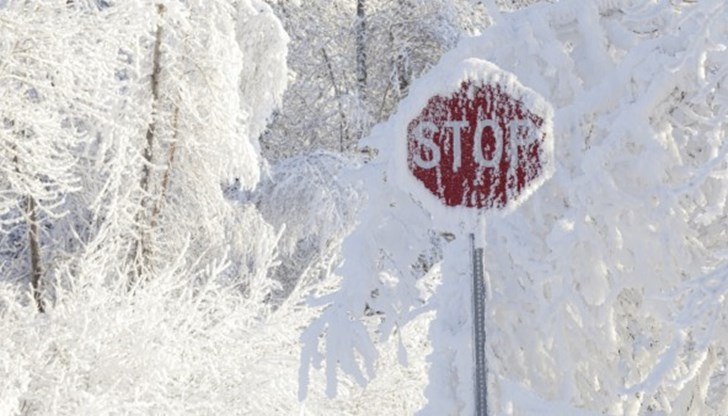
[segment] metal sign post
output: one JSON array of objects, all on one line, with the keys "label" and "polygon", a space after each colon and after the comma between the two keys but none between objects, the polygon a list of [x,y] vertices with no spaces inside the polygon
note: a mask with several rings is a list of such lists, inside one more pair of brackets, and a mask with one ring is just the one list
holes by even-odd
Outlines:
[{"label": "metal sign post", "polygon": [[472,260],[472,281],[473,343],[474,361],[475,365],[474,372],[475,412],[476,416],[487,416],[488,412],[487,395],[488,397],[487,374],[486,342],[485,321],[485,310],[486,290],[484,278],[483,259],[483,248],[476,248],[475,243],[475,235],[471,233],[470,237]]}]

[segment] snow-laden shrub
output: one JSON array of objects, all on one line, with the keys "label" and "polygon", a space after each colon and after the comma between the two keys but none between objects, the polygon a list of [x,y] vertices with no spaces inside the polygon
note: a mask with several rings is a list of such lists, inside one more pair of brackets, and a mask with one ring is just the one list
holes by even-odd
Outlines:
[{"label": "snow-laden shrub", "polygon": [[[123,287],[114,289],[103,285],[88,285],[69,292],[57,291],[58,302],[43,315],[36,314],[33,307],[21,305],[17,289],[6,285],[3,289],[2,334],[2,400],[3,414],[59,415],[148,414],[220,414],[235,408],[264,409],[271,405],[259,397],[254,400],[240,390],[240,385],[255,385],[265,369],[261,368],[251,371],[251,366],[263,355],[254,339],[263,317],[258,314],[256,305],[250,305],[235,286],[223,286],[211,276],[204,276],[208,281],[199,285],[180,283],[178,275],[169,273],[137,289],[132,296]],[[219,274],[226,265],[220,264],[211,274]]]},{"label": "snow-laden shrub", "polygon": [[356,214],[364,201],[362,193],[348,177],[360,164],[355,158],[319,151],[283,160],[272,166],[270,176],[263,181],[252,197],[264,218],[282,233],[278,246],[280,263],[272,276],[283,285],[276,298],[286,298],[297,285],[303,290],[312,284],[330,276],[333,267],[340,259],[341,243],[356,225]]},{"label": "snow-laden shrub", "polygon": [[[231,408],[261,414],[275,407],[295,405],[295,383],[271,384],[267,373],[296,369],[297,349],[290,344],[297,339],[296,324],[278,325],[264,300],[269,297],[273,286],[266,275],[274,257],[278,236],[251,206],[242,206],[236,227],[239,235],[256,235],[255,239],[246,242],[247,251],[234,251],[235,256],[223,256],[198,270],[186,268],[190,251],[177,252],[177,259],[153,278],[128,290],[122,271],[115,271],[92,253],[58,267],[68,276],[59,276],[53,301],[46,304],[46,313],[39,315],[25,288],[5,281],[0,289],[0,413],[4,415],[203,414],[231,414]],[[270,322],[279,332],[268,332],[265,325]],[[272,390],[254,395],[256,388]],[[278,317],[291,313],[284,308]]]},{"label": "snow-laden shrub", "polygon": [[[129,292],[120,277],[111,276],[108,280],[118,282],[117,286],[105,284],[92,264],[86,268],[88,275],[67,280],[85,282],[70,289],[56,288],[56,303],[47,305],[46,314],[38,314],[26,290],[6,281],[0,290],[0,415],[77,416],[126,415],[240,415],[303,414],[312,416],[326,414],[409,414],[422,405],[426,320],[420,320],[404,330],[400,339],[382,346],[380,370],[386,374],[365,390],[344,384],[339,399],[330,400],[315,392],[302,404],[297,399],[300,329],[313,319],[318,310],[306,307],[302,295],[295,293],[279,303],[274,311],[260,300],[270,293],[269,286],[248,276],[250,284],[244,285],[227,275],[234,259],[223,258],[202,272],[193,274],[174,268],[162,271],[153,279]],[[403,347],[423,353],[413,358],[409,369],[396,366],[398,351]],[[277,233],[249,227],[245,231],[255,231],[256,240],[264,245],[277,240]],[[320,391],[325,380],[314,375],[311,384]]]}]

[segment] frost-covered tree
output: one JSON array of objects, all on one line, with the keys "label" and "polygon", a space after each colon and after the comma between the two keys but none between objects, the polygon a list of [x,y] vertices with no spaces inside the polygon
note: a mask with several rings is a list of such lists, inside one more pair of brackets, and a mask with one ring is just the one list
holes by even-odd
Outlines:
[{"label": "frost-covered tree", "polygon": [[[261,414],[270,409],[296,410],[294,378],[298,354],[289,345],[297,340],[296,328],[310,317],[286,303],[273,318],[265,298],[272,288],[268,275],[275,257],[278,234],[252,203],[238,203],[225,198],[222,185],[236,176],[246,189],[255,185],[261,168],[256,141],[286,84],[286,36],[268,7],[260,1],[157,1],[97,3],[52,1],[10,3],[0,10],[0,78],[2,113],[6,120],[0,137],[2,226],[10,230],[21,222],[34,223],[25,216],[25,195],[34,195],[40,223],[42,256],[48,256],[45,314],[40,314],[14,281],[15,270],[25,266],[4,248],[13,235],[2,228],[3,256],[0,266],[0,415],[108,414],[230,414],[243,410]],[[269,375],[277,372],[279,384],[271,388]],[[16,154],[22,171],[11,167]]]},{"label": "frost-covered tree", "polygon": [[[137,87],[142,94],[147,88],[148,124],[145,128],[142,165],[139,174],[139,211],[135,219],[139,231],[134,244],[136,263],[154,268],[154,263],[167,263],[169,253],[175,253],[190,238],[192,257],[218,256],[228,242],[226,213],[230,208],[223,196],[221,184],[227,178],[237,178],[247,188],[257,183],[260,166],[255,139],[263,128],[265,116],[276,103],[276,97],[282,89],[280,85],[271,84],[270,78],[279,80],[284,54],[273,54],[263,58],[257,48],[269,46],[266,40],[275,36],[285,39],[275,21],[266,23],[267,14],[246,1],[235,7],[227,2],[184,3],[171,2],[156,9],[157,24],[150,40],[153,46],[149,49],[150,78],[146,81],[145,73],[138,74]],[[264,98],[253,105],[254,96]]]},{"label": "frost-covered tree", "polygon": [[358,208],[363,202],[361,193],[349,179],[352,171],[359,167],[357,160],[334,153],[321,151],[302,155],[283,160],[273,166],[270,176],[263,181],[254,194],[253,199],[265,220],[280,231],[281,237],[278,244],[279,265],[275,268],[273,278],[282,285],[271,300],[275,305],[288,298],[296,289],[305,295],[317,285],[328,281],[336,264],[340,261],[341,243],[355,226]]},{"label": "frost-covered tree", "polygon": [[111,49],[120,61],[114,68],[115,74],[107,80],[116,90],[105,99],[109,102],[107,117],[113,121],[108,129],[95,129],[96,143],[86,156],[92,161],[85,166],[92,171],[83,184],[84,188],[98,193],[87,201],[93,227],[85,239],[83,256],[72,259],[69,268],[82,268],[79,262],[90,262],[106,270],[119,270],[126,274],[131,287],[180,260],[179,254],[185,251],[184,266],[203,269],[211,262],[229,256],[236,259],[228,270],[231,277],[258,267],[245,261],[247,251],[254,247],[241,233],[241,210],[255,217],[256,211],[233,206],[222,193],[224,182],[237,178],[247,188],[254,186],[258,179],[261,163],[256,140],[285,86],[285,35],[269,8],[260,2],[151,2],[112,4],[96,13],[112,25],[126,20],[138,23],[118,32],[117,45]]},{"label": "frost-covered tree", "polygon": [[265,155],[275,160],[309,149],[325,149],[348,152],[355,148],[358,139],[367,134],[372,124],[387,118],[396,104],[406,94],[408,82],[428,68],[447,50],[453,47],[461,34],[476,31],[486,26],[487,18],[484,7],[465,0],[388,1],[370,0],[363,2],[353,0],[295,2],[275,2],[274,7],[282,19],[291,39],[290,65],[293,81],[284,97],[281,111],[262,140]]},{"label": "frost-covered tree", "polygon": [[0,254],[0,276],[22,282],[29,278],[38,308],[43,309],[40,290],[41,282],[53,269],[55,259],[62,258],[70,248],[67,240],[74,238],[57,230],[71,231],[81,216],[74,203],[83,191],[83,183],[87,175],[84,151],[95,145],[95,129],[109,128],[109,99],[115,95],[110,82],[117,57],[117,40],[104,31],[110,27],[97,15],[86,9],[70,7],[62,2],[47,2],[38,5],[18,2],[1,10],[0,25],[3,35],[0,43],[2,64],[0,68],[0,119],[0,184],[2,191],[0,202]]},{"label": "frost-covered tree", "polygon": [[[520,82],[541,94],[554,106],[557,169],[555,176],[515,212],[487,223],[485,265],[491,288],[487,317],[491,410],[499,414],[721,414],[725,406],[725,267],[723,221],[725,214],[725,108],[724,91],[727,41],[722,23],[728,10],[724,2],[566,1],[534,5],[515,12],[493,15],[495,24],[481,35],[465,41],[441,62],[450,66],[469,58],[485,59],[516,75]],[[391,131],[385,123],[368,141],[381,155],[361,171],[373,193],[360,217],[361,226],[346,243],[341,287],[321,302],[328,306],[304,336],[303,375],[308,374],[308,364],[325,362],[332,394],[341,373],[364,384],[377,362],[376,334],[385,334],[421,311],[436,310],[432,326],[428,402],[422,414],[441,414],[469,407],[471,394],[451,371],[468,362],[467,340],[453,350],[458,334],[469,334],[468,319],[453,299],[468,299],[462,291],[447,284],[447,263],[439,286],[428,292],[412,276],[417,253],[426,246],[425,232],[432,224],[403,188],[398,190],[387,167],[393,154]],[[373,293],[378,293],[376,310],[385,312],[375,333],[367,309]]]}]

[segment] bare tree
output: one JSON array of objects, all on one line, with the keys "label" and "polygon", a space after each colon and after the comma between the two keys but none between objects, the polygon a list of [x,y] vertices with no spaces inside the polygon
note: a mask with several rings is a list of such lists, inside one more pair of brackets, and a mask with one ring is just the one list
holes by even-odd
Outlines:
[{"label": "bare tree", "polygon": [[366,90],[367,84],[367,27],[366,4],[366,0],[357,0],[356,9],[356,22],[355,27],[356,49],[356,70],[357,90],[361,100],[367,102],[367,94]]}]

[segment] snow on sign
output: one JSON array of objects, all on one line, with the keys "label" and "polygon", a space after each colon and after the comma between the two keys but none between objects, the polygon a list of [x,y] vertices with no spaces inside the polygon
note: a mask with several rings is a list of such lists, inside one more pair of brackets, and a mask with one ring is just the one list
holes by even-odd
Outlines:
[{"label": "snow on sign", "polygon": [[517,84],[515,78],[488,64],[492,68],[488,76],[461,80],[459,88],[448,94],[439,94],[430,98],[420,113],[407,126],[407,166],[412,175],[428,190],[446,205],[485,209],[503,209],[526,194],[550,168],[550,110],[535,93]]}]

